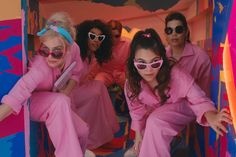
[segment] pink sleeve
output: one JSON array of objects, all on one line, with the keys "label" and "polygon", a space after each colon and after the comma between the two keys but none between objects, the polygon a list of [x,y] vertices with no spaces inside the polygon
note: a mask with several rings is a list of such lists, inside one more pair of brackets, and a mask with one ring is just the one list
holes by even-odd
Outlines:
[{"label": "pink sleeve", "polygon": [[125,95],[129,110],[132,121],[131,126],[132,129],[136,131],[142,132],[144,130],[146,122],[147,116],[147,111],[145,105],[141,103],[141,102],[136,99],[132,100],[130,100],[129,96],[131,93],[128,89],[128,82],[126,81],[124,89],[125,93]]},{"label": "pink sleeve", "polygon": [[33,64],[32,65],[32,66],[26,74],[21,77],[15,85],[10,91],[9,93],[2,98],[1,102],[6,104],[10,106],[17,114],[20,112],[22,105],[31,95],[34,90],[37,86],[48,74],[48,68],[43,66],[43,65],[40,58],[37,58]]},{"label": "pink sleeve", "polygon": [[76,65],[76,66],[73,70],[71,78],[72,79],[78,82],[79,82],[79,80],[81,76],[81,72],[83,67],[83,63],[80,55],[80,49],[78,45],[74,42],[74,44],[72,46],[71,51],[73,59],[74,60],[75,60],[77,64]]},{"label": "pink sleeve", "polygon": [[214,107],[214,103],[210,100],[197,84],[193,82],[193,83],[189,89],[187,93],[187,98],[190,103],[190,107],[193,111],[195,114],[197,118],[197,122],[202,125],[208,125],[205,119],[204,114],[205,112],[210,111],[216,111],[216,108]]},{"label": "pink sleeve", "polygon": [[[214,103],[208,98],[203,90],[196,84],[194,80],[190,75],[179,70],[180,71],[170,77],[175,77],[175,79],[177,86],[175,87],[182,87],[177,89],[181,95],[180,97],[183,97],[187,98],[188,102],[190,102],[189,105],[192,110],[197,118],[197,122],[202,125],[208,125],[204,117],[204,113],[211,110],[215,111]],[[178,75],[179,77],[176,76]]]},{"label": "pink sleeve", "polygon": [[[198,77],[196,81],[197,83],[202,89],[206,94],[208,96],[210,96],[210,92],[211,76],[211,62],[208,56],[207,57],[207,58],[202,60],[204,60],[204,63],[202,63],[200,69],[199,68],[199,73]],[[205,53],[207,52],[203,52],[201,53]]]}]

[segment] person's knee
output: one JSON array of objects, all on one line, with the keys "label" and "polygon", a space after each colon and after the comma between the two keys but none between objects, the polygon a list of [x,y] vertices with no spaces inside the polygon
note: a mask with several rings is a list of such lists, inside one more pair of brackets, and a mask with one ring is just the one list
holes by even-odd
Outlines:
[{"label": "person's knee", "polygon": [[55,99],[53,104],[57,106],[55,107],[59,107],[57,108],[62,107],[71,107],[71,101],[70,97],[66,96],[66,95],[61,93],[57,93],[57,95]]},{"label": "person's knee", "polygon": [[[146,124],[146,128],[150,128],[149,129],[153,128],[155,131],[156,132],[162,132],[163,127],[164,129],[164,125],[163,121],[162,121],[160,116],[152,114],[151,113],[147,119]],[[155,129],[158,128],[157,130]]]},{"label": "person's knee", "polygon": [[108,75],[110,74],[102,73],[100,73],[96,75],[94,79],[95,80],[103,82],[103,85],[104,83],[106,87],[108,87],[114,82],[112,76]]},{"label": "person's knee", "polygon": [[79,137],[87,138],[89,134],[89,127],[87,123],[83,123],[80,127],[79,132]]},{"label": "person's knee", "polygon": [[104,81],[105,79],[105,77],[100,73],[98,73],[95,77],[94,79],[97,80]]}]

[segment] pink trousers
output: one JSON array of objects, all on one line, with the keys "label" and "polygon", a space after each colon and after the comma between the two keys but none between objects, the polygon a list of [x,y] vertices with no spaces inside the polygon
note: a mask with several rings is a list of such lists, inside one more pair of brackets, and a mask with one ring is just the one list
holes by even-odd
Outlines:
[{"label": "pink trousers", "polygon": [[65,95],[60,93],[44,92],[34,92],[31,98],[30,109],[31,119],[35,121],[45,122],[51,140],[55,148],[55,157],[83,157],[85,151],[87,140],[88,132],[88,128],[86,123],[71,110],[71,102],[70,98]]},{"label": "pink trousers", "polygon": [[94,149],[112,140],[114,136],[114,133],[118,131],[119,130],[119,126],[113,106],[109,95],[107,89],[104,84],[100,81],[93,80],[85,83],[80,86],[76,87],[72,93],[74,94],[72,97],[73,102],[72,107],[73,111],[83,119],[88,125],[90,130],[89,129],[89,134],[88,139],[87,148],[92,149]]},{"label": "pink trousers", "polygon": [[195,119],[194,113],[192,111],[187,104],[179,103],[175,103],[177,104],[166,104],[154,110],[149,116],[146,122],[146,126],[140,151],[139,156],[140,157],[170,157],[170,144],[174,136],[176,136],[186,125],[187,124]]}]

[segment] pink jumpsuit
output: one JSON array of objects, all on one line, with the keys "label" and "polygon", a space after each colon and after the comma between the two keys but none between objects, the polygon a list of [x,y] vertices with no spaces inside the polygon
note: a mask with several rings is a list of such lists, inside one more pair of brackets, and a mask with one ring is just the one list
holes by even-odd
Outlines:
[{"label": "pink jumpsuit", "polygon": [[[30,97],[30,115],[32,120],[36,121],[45,122],[51,140],[55,148],[55,156],[58,157],[83,157],[85,151],[87,140],[88,132],[88,128],[86,123],[78,116],[71,110],[71,99],[67,96],[61,93],[50,92],[52,91],[53,84],[57,78],[61,73],[59,69],[54,68],[50,68],[43,57],[36,55],[30,67],[28,72],[19,80],[9,93],[2,98],[1,102],[10,105],[16,114],[20,112],[22,105]],[[74,43],[71,48],[67,53],[66,58],[65,68],[71,63],[75,60],[77,61],[77,66],[74,70],[71,79],[78,81],[78,77],[82,67],[82,62],[80,58],[80,51],[78,46]]]},{"label": "pink jumpsuit", "polygon": [[[211,74],[211,62],[209,57],[205,51],[199,47],[190,43],[186,43],[181,57],[180,58],[177,62],[177,64],[180,68],[184,70],[192,76],[195,80],[195,81],[202,90],[205,91],[206,94],[209,98],[210,94]],[[202,129],[205,129],[199,126],[195,123],[191,123],[191,125],[188,125],[187,129],[187,133],[195,130],[195,132],[197,131],[196,128],[204,130]],[[170,46],[169,45],[166,49],[167,55],[168,57],[172,57],[172,51]],[[189,138],[197,139],[194,141],[198,141],[196,136],[194,136],[191,134],[190,133],[191,137]]]},{"label": "pink jumpsuit", "polygon": [[129,50],[130,42],[128,39],[122,38],[121,38],[119,42],[115,45],[113,46],[112,51],[112,56],[111,60],[107,63],[102,64],[101,71],[96,75],[95,80],[102,80],[105,84],[108,87],[113,84],[115,83],[119,85],[123,90],[125,79],[126,79],[125,75],[126,67],[126,62],[129,55]]},{"label": "pink jumpsuit", "polygon": [[[126,84],[125,91],[126,97],[128,104],[132,121],[131,128],[136,131],[139,131],[144,134],[139,155],[139,157],[170,157],[170,143],[173,137],[180,131],[190,122],[196,117],[197,118],[197,122],[203,125],[207,125],[206,121],[203,115],[207,111],[216,110],[214,106],[212,101],[208,99],[204,92],[197,86],[191,76],[184,72],[176,66],[171,70],[171,79],[169,85],[170,89],[166,93],[171,97],[161,107],[160,103],[160,99],[157,92],[155,95],[150,89],[148,85],[143,81],[141,83],[141,91],[137,98],[131,101],[128,97],[131,93],[128,89],[128,84]],[[192,111],[191,113],[188,111]]]},{"label": "pink jumpsuit", "polygon": [[86,59],[84,62],[84,68],[82,72],[81,81],[79,85],[74,89],[73,94],[73,110],[88,124],[90,129],[89,131],[89,135],[88,139],[87,148],[92,149],[96,148],[112,140],[115,132],[119,131],[119,126],[113,106],[109,95],[106,87],[103,82],[97,80],[93,80],[93,73],[96,73],[98,66],[95,59],[94,57],[89,65]]},{"label": "pink jumpsuit", "polygon": [[[206,92],[207,96],[210,96],[210,92],[211,76],[211,62],[209,57],[205,51],[199,47],[195,45],[188,43],[186,43],[183,51],[182,55],[177,63],[178,66],[183,69],[188,73],[194,78],[196,83],[200,86],[202,90]],[[168,57],[172,57],[172,51],[170,46],[169,45],[166,49],[166,52]]]}]

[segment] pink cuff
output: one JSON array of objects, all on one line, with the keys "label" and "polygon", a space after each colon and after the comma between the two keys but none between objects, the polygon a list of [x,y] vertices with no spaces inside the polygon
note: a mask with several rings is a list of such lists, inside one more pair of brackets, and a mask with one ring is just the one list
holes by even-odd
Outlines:
[{"label": "pink cuff", "polygon": [[213,106],[210,105],[204,108],[206,109],[204,111],[203,109],[199,115],[196,120],[200,125],[205,126],[209,126],[208,122],[207,122],[205,117],[204,114],[208,111],[217,111],[215,107],[212,105]]},{"label": "pink cuff", "polygon": [[139,121],[132,120],[131,127],[133,130],[141,132],[144,130],[145,126],[145,120]]},{"label": "pink cuff", "polygon": [[77,75],[73,75],[69,78],[75,80],[78,84],[79,80],[79,79]]},{"label": "pink cuff", "polygon": [[10,96],[6,95],[2,98],[1,102],[5,104],[10,106],[16,114],[19,114],[20,110],[21,112],[22,105],[18,103],[19,102],[15,99],[10,98]]}]

